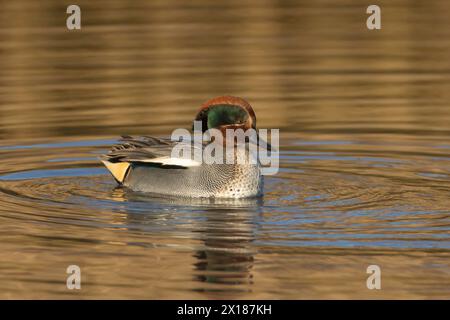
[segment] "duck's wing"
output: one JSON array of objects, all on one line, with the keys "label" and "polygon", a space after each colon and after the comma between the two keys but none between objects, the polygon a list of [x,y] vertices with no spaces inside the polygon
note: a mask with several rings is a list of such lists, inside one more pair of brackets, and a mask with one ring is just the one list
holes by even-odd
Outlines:
[{"label": "duck's wing", "polygon": [[168,169],[173,168],[186,168],[202,164],[194,160],[186,154],[182,157],[175,156],[173,151],[175,146],[179,150],[183,147],[193,152],[194,148],[199,148],[190,142],[179,142],[166,139],[147,136],[134,137],[130,136],[122,136],[118,144],[114,145],[108,153],[101,156],[101,160],[119,183],[123,182],[130,168],[131,164],[138,163],[150,165]]}]

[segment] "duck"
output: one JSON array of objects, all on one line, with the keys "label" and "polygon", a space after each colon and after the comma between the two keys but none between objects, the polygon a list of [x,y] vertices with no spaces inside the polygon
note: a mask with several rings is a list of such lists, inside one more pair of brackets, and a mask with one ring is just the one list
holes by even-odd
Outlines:
[{"label": "duck", "polygon": [[[122,136],[109,152],[100,156],[100,159],[120,186],[139,192],[143,192],[169,196],[195,198],[244,198],[261,197],[263,193],[263,177],[259,160],[249,161],[249,160],[221,163],[208,163],[184,157],[174,156],[173,148],[181,143],[192,145],[192,141],[173,141],[172,139],[149,136]],[[240,97],[228,96],[220,96],[211,99],[202,104],[195,117],[193,123],[201,123],[202,134],[208,130],[216,130],[224,137],[222,141],[214,139],[210,141],[202,142],[199,148],[203,151],[208,145],[215,144],[215,147],[225,147],[225,132],[229,130],[234,131],[240,129],[244,130],[252,129],[256,130],[256,115],[250,103]],[[270,150],[270,145],[266,141],[245,139],[244,144],[245,155],[248,155],[250,145],[259,145],[263,142],[266,149]],[[237,148],[237,143],[233,140],[233,148]]]}]

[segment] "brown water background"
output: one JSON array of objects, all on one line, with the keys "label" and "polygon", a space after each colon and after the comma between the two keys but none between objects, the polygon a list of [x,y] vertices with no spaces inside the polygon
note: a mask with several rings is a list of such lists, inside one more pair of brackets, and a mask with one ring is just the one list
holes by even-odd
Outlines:
[{"label": "brown water background", "polygon": [[[450,298],[450,58],[450,1],[376,1],[382,11],[382,30],[372,31],[366,28],[368,2],[352,0],[332,1],[173,1],[77,0],[82,12],[82,30],[66,30],[67,3],[60,1],[1,1],[0,20],[0,298],[196,298],[296,299],[319,298]],[[249,100],[256,112],[259,128],[279,128],[281,133],[281,167],[278,175],[267,177],[264,199],[243,201],[192,201],[137,194],[118,188],[97,159],[122,134],[170,135],[174,128],[188,127],[199,105],[211,97],[225,94],[239,95]],[[82,267],[82,290],[73,291],[66,289],[66,267],[74,263]],[[368,290],[366,267],[376,263],[382,270],[382,290]]]}]

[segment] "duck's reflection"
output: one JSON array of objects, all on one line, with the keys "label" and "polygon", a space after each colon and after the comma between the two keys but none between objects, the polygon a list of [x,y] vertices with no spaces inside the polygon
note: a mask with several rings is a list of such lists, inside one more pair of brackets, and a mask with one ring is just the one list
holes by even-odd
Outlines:
[{"label": "duck's reflection", "polygon": [[[201,291],[250,291],[253,280],[252,270],[256,251],[254,244],[255,236],[259,223],[263,199],[183,199],[151,197],[147,195],[133,193],[127,190],[117,189],[112,193],[114,197],[127,202],[127,222],[130,228],[135,228],[140,224],[144,229],[153,232],[162,226],[177,229],[176,223],[189,221],[189,237],[201,240],[202,245],[196,246],[193,255],[196,261],[193,265],[194,269],[194,279],[200,284],[192,290]],[[141,209],[145,206],[145,213]],[[186,231],[186,225],[182,229]]]},{"label": "duck's reflection", "polygon": [[[256,230],[258,214],[253,211],[229,209],[211,209],[205,212],[206,219],[204,223],[205,228],[201,230],[204,244],[203,248],[194,254],[198,261],[194,264],[196,271],[196,280],[210,284],[243,285],[243,290],[249,290],[253,280],[252,270],[255,252],[253,244]],[[218,290],[214,286],[210,286],[210,290]],[[204,286],[204,290],[208,290],[208,286]]]}]

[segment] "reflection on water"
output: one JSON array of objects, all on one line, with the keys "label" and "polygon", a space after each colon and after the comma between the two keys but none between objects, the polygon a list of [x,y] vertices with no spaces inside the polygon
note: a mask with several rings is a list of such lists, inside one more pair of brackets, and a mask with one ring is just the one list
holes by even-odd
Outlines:
[{"label": "reflection on water", "polygon": [[[171,197],[159,197],[157,201],[158,205],[183,207],[202,211],[201,215],[190,224],[189,228],[193,234],[197,234],[201,244],[198,250],[194,250],[193,256],[197,261],[192,265],[195,269],[194,280],[206,284],[191,289],[197,291],[225,292],[243,290],[251,293],[252,276],[251,272],[255,252],[255,248],[251,245],[255,238],[256,230],[259,223],[263,202],[262,198],[256,199],[177,199]],[[147,228],[154,226],[159,230],[157,214],[147,215],[133,213],[133,210],[124,211],[127,213],[127,224]],[[147,194],[141,194],[121,188],[115,188],[116,201],[142,201],[150,203],[156,200]],[[190,219],[183,215],[182,219]]]},{"label": "reflection on water", "polygon": [[[206,227],[203,231],[204,245],[205,249],[197,251],[195,255],[199,262],[195,264],[195,269],[199,271],[196,275],[196,279],[202,282],[233,285],[250,286],[252,283],[252,271],[254,255],[253,249],[251,243],[254,239],[256,225],[252,220],[253,211],[246,212],[241,210],[233,213],[226,212],[229,210],[216,210],[207,213],[206,218]],[[224,291],[233,290],[229,286],[225,286],[220,290]]]},{"label": "reflection on water", "polygon": [[[450,89],[450,33],[448,25],[449,2],[381,1],[383,30],[369,32],[365,26],[365,8],[359,1],[346,0],[331,4],[327,1],[237,1],[188,3],[184,1],[77,1],[82,10],[82,30],[70,32],[65,29],[65,5],[56,0],[41,3],[25,0],[2,3],[0,22],[0,298],[449,298],[450,202]],[[169,135],[174,128],[188,127],[199,105],[210,97],[227,93],[247,98],[255,108],[260,128],[280,128],[280,173],[266,178],[264,199],[240,200],[182,199],[135,193],[117,186],[97,158],[122,134]],[[66,289],[66,267],[72,263],[82,267],[82,291],[75,292]],[[382,291],[366,290],[366,268],[375,263],[382,269]]]}]

